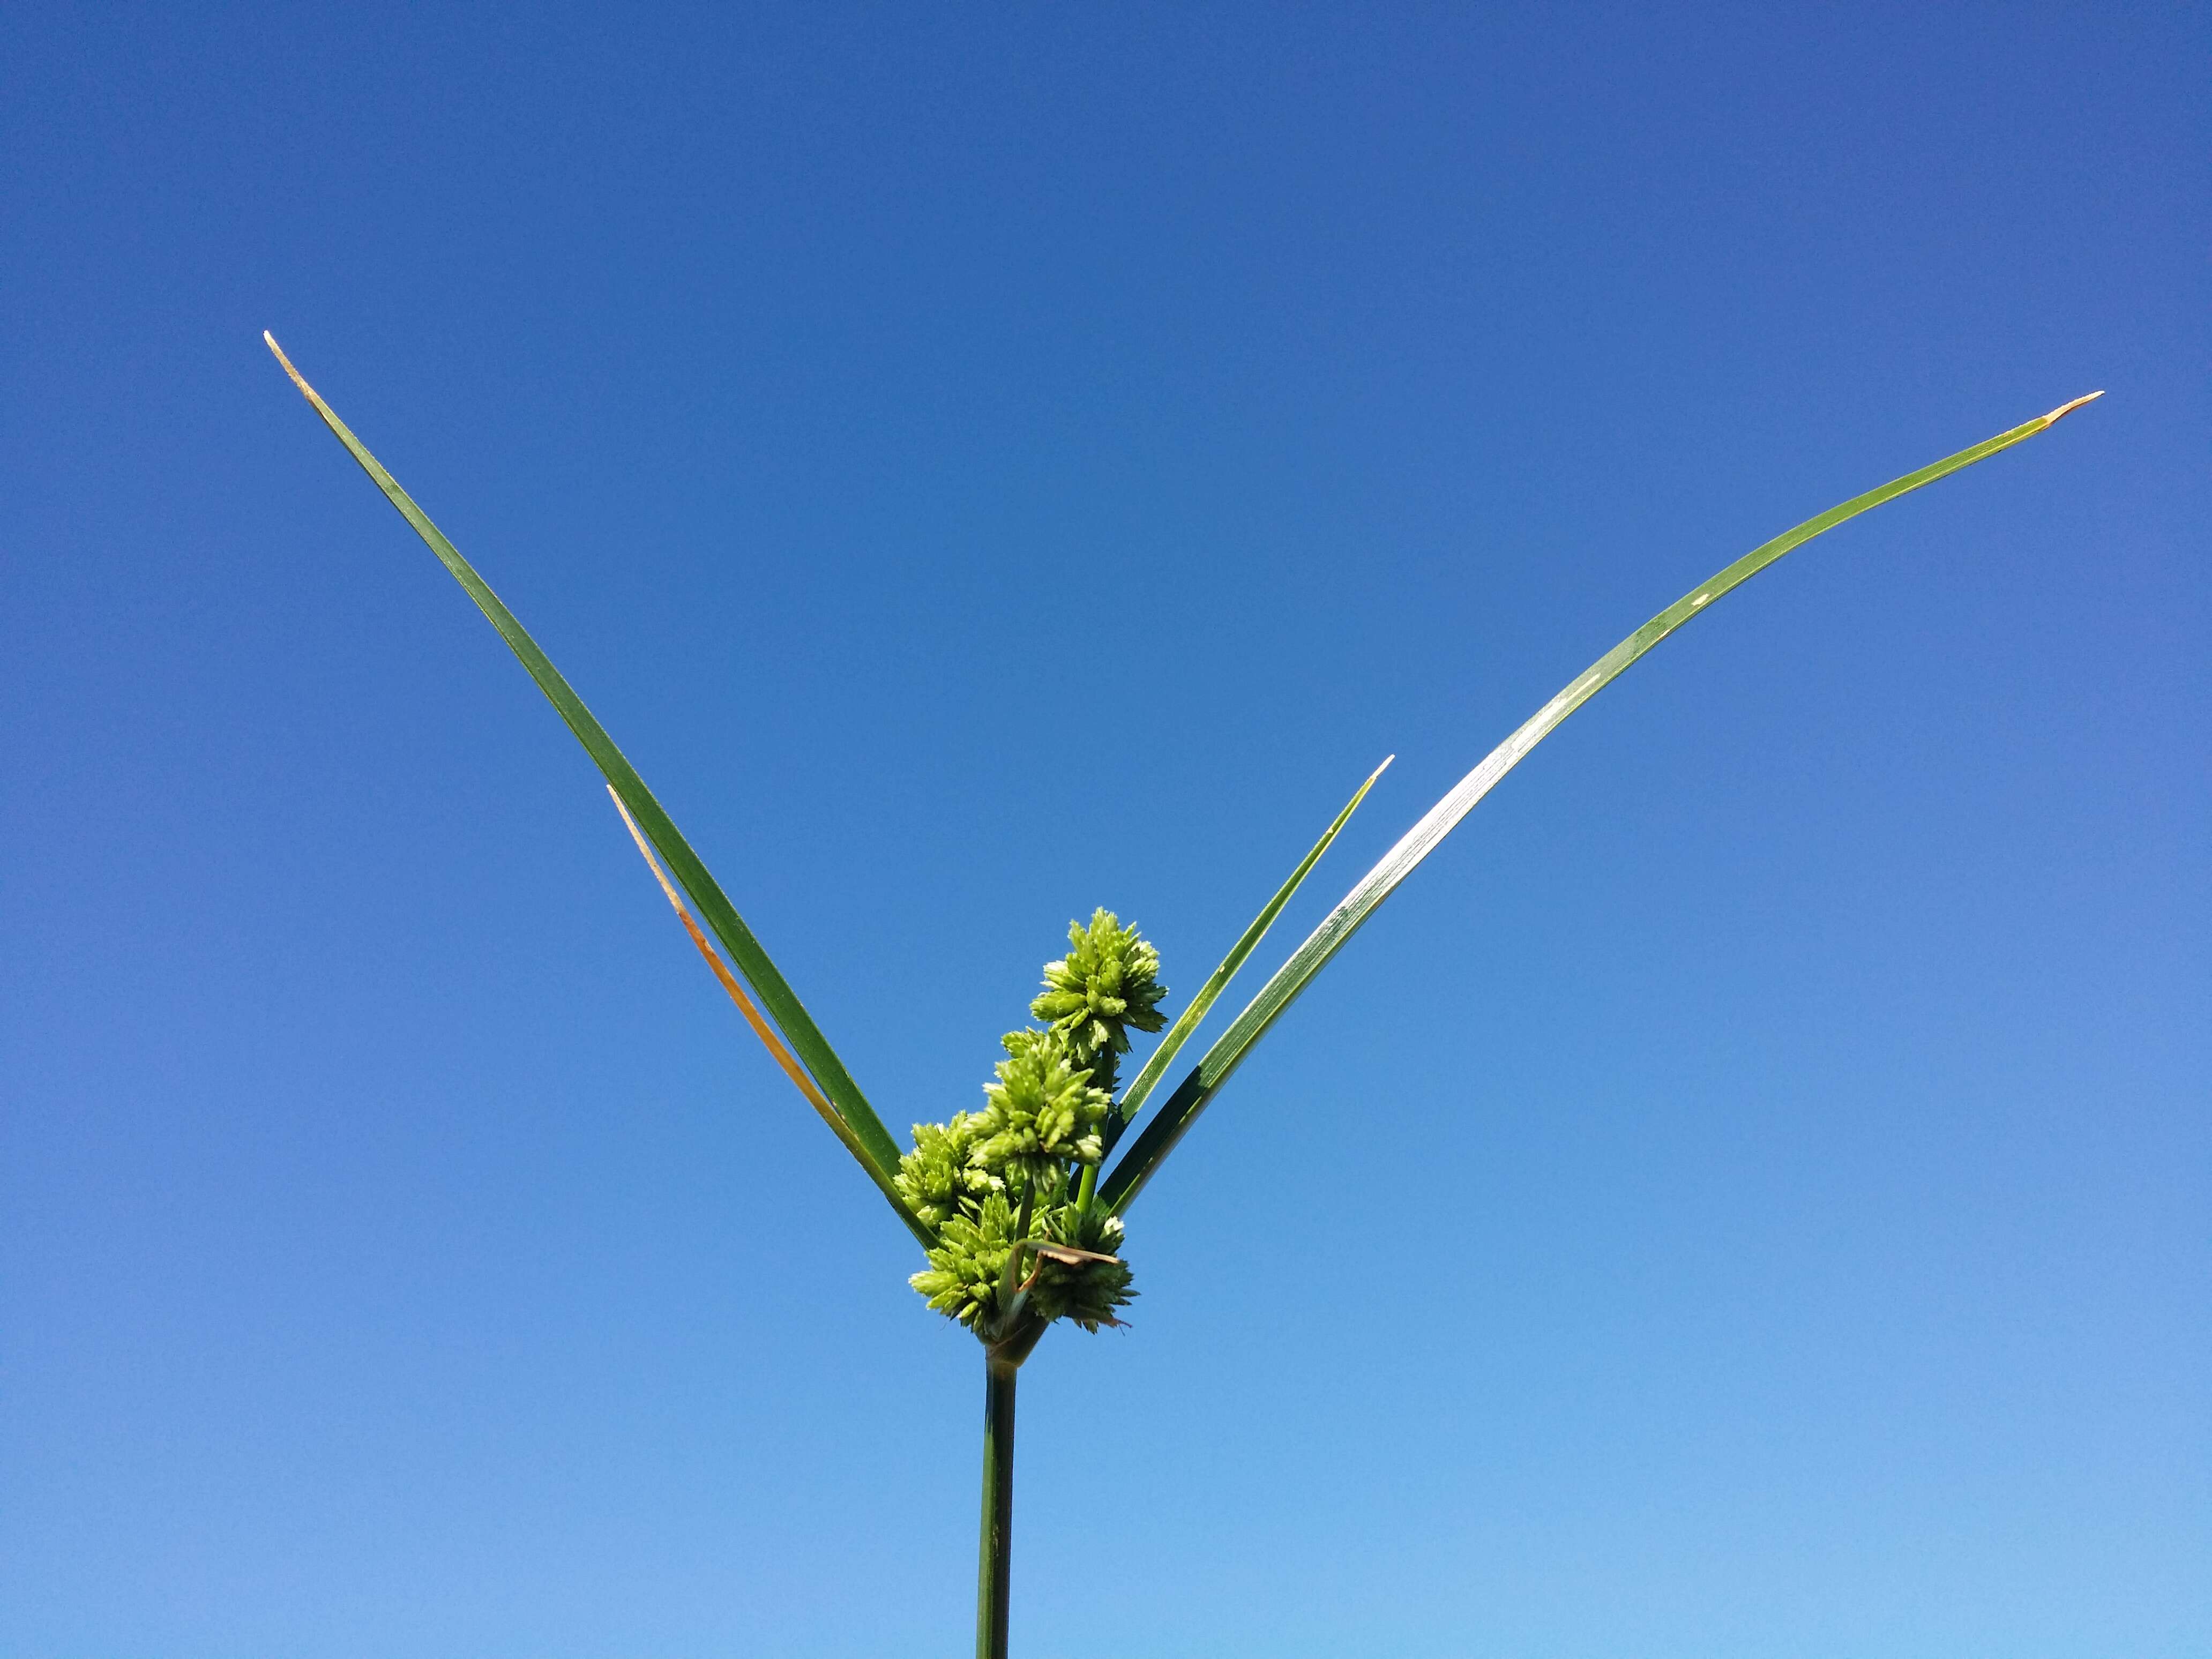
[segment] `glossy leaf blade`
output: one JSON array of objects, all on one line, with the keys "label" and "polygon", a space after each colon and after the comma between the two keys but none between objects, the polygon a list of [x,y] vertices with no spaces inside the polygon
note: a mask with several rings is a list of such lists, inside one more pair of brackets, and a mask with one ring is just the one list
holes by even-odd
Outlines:
[{"label": "glossy leaf blade", "polygon": [[1557,726],[1663,639],[1719,599],[1809,540],[1839,524],[2042,433],[2067,414],[2102,393],[2092,394],[1842,503],[1753,549],[1654,617],[1608,652],[1529,718],[1416,823],[1306,939],[1185,1078],[1100,1186],[1100,1200],[1115,1214],[1125,1211],[1261,1037],[1397,886],[1504,776]]},{"label": "glossy leaf blade", "polygon": [[775,1024],[837,1109],[838,1114],[878,1167],[870,1172],[882,1185],[897,1170],[900,1151],[836,1054],[720,886],[616,744],[536,642],[481,577],[292,365],[271,336],[264,339],[293,381],[340,441],[489,620],[577,738],[692,899]]}]

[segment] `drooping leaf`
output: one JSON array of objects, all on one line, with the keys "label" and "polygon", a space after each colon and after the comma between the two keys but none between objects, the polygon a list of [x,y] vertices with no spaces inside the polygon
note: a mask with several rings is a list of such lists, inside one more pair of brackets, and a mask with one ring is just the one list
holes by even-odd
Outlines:
[{"label": "drooping leaf", "polygon": [[1304,942],[1186,1077],[1099,1186],[1099,1198],[1112,1213],[1123,1212],[1261,1037],[1375,910],[1496,784],[1557,726],[1659,642],[1719,599],[1808,540],[1860,514],[2037,435],[2101,392],[2092,392],[2035,419],[1840,504],[1753,550],[1638,629],[1539,709],[1417,823]]},{"label": "drooping leaf", "polygon": [[699,909],[775,1025],[837,1109],[870,1173],[887,1192],[900,1151],[818,1028],[717,883],[611,738],[527,632],[465,558],[296,370],[270,333],[264,333],[269,349],[326,425],[483,611],[572,731]]}]

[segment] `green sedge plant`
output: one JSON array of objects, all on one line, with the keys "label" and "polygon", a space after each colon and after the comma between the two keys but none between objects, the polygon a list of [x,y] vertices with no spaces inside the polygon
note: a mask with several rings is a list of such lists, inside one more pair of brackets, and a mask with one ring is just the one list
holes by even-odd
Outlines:
[{"label": "green sedge plant", "polygon": [[[1069,925],[1066,954],[1046,965],[1026,1022],[1005,1035],[980,1108],[914,1127],[910,1146],[901,1147],[725,893],[604,729],[503,603],[264,333],[269,349],[324,422],[489,620],[602,772],[617,810],[702,957],[769,1052],[917,1241],[925,1261],[909,1281],[931,1308],[967,1329],[982,1346],[986,1392],[976,1628],[977,1659],[1005,1659],[1008,1648],[1016,1382],[1020,1367],[1048,1329],[1062,1320],[1091,1332],[1112,1324],[1134,1293],[1124,1246],[1127,1212],[1165,1160],[1262,1036],[1389,896],[1497,783],[1562,722],[1675,629],[1798,546],[1852,518],[2036,436],[2100,393],[2094,392],[1834,507],[1753,549],[1637,629],[1536,711],[1410,828],[1283,963],[1156,1107],[1152,1099],[1185,1045],[1380,776],[1381,766],[1359,787],[1170,1025],[1158,951],[1109,909]],[[1134,1036],[1160,1033],[1165,1032],[1125,1086],[1121,1075]]]}]

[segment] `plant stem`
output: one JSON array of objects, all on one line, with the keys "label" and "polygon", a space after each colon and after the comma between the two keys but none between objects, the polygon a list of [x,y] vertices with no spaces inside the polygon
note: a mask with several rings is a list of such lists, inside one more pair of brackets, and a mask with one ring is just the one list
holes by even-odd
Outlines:
[{"label": "plant stem", "polygon": [[1005,1359],[994,1350],[986,1350],[987,1379],[976,1635],[976,1659],[1007,1659],[1010,1607],[1012,1486],[1016,1395],[1019,1361]]}]

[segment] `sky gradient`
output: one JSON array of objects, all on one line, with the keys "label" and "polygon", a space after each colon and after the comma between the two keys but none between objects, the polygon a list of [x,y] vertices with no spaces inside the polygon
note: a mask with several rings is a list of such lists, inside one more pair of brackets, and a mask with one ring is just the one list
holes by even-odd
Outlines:
[{"label": "sky gradient", "polygon": [[1757,542],[1838,501],[2100,386],[2110,394],[2051,433],[1814,543],[1698,620],[1559,731],[1403,888],[1265,1042],[1132,1212],[1133,1329],[1049,1336],[1023,1381],[1013,1635],[1021,1656],[2177,1656],[2212,1650],[2212,1353],[2206,364],[2212,362],[2212,24],[2203,9],[864,8],[95,10],[30,2],[1,15],[1,600],[14,764],[0,799],[0,1656],[210,1659],[961,1653],[972,1617],[980,1355],[904,1286],[919,1253],[701,970],[576,746],[478,615],[314,419],[258,343],[265,326],[532,628],[688,833],[895,1130],[970,1105],[1070,918],[1106,903],[1143,926],[1187,994],[1377,760],[1399,758],[1215,1018],[1221,1021],[1398,834],[1520,720],[1633,626]]}]

